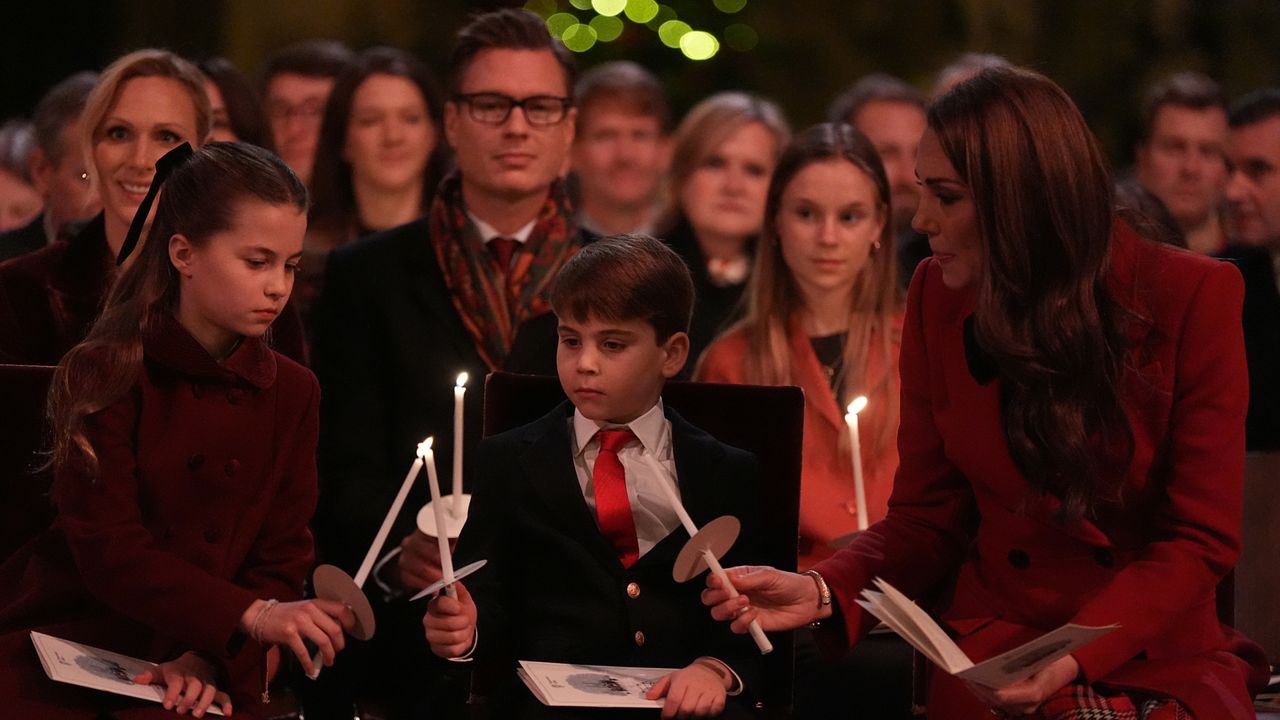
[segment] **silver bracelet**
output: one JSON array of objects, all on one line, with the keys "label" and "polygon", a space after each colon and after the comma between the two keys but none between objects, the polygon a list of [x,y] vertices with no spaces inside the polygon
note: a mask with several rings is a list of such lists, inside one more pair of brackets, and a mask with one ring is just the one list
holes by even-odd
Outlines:
[{"label": "silver bracelet", "polygon": [[261,633],[262,627],[267,616],[274,607],[279,604],[278,600],[273,598],[266,601],[266,603],[255,617],[250,630],[250,637],[256,642],[263,645],[263,639]]}]

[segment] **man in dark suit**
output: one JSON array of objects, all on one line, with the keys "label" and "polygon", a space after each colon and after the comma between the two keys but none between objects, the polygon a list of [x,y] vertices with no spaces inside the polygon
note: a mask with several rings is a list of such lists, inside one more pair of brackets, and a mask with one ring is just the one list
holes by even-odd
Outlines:
[{"label": "man in dark suit", "polygon": [[[650,698],[666,697],[664,717],[715,716],[726,706],[726,695],[750,697],[758,691],[758,652],[746,638],[735,638],[699,611],[700,582],[674,582],[671,568],[688,539],[673,499],[677,496],[697,527],[727,513],[745,522],[729,560],[756,557],[754,505],[760,470],[754,456],[716,441],[661,404],[662,386],[682,369],[688,354],[694,286],[683,260],[660,241],[644,236],[616,236],[591,244],[562,269],[552,296],[559,325],[558,375],[569,400],[536,422],[484,440],[478,453],[477,488],[458,549],[459,564],[484,558],[488,564],[457,590],[458,598],[437,597],[424,621],[427,639],[436,655],[455,660],[479,659],[496,681],[484,690],[494,694],[496,717],[529,717],[539,704],[515,681],[514,660],[678,668],[650,690]],[[735,712],[752,706],[733,702]]]},{"label": "man in dark suit", "polygon": [[1280,267],[1277,263],[1280,258],[1280,87],[1255,92],[1236,101],[1230,109],[1227,157],[1232,169],[1225,189],[1234,241],[1219,255],[1236,263],[1245,279],[1243,318],[1249,374],[1250,399],[1246,427],[1246,446],[1249,451],[1280,450]]},{"label": "man in dark suit", "polygon": [[35,143],[30,162],[32,181],[44,201],[44,211],[28,225],[0,234],[0,261],[42,248],[51,242],[68,236],[68,225],[91,218],[99,211],[100,206],[89,185],[81,150],[79,118],[89,94],[97,80],[96,73],[82,72],[68,77],[49,90],[36,107],[33,116]]},{"label": "man in dark suit", "polygon": [[[323,388],[320,467],[321,498],[314,525],[320,557],[354,572],[389,507],[418,442],[430,434],[440,439],[453,436],[453,383],[464,370],[474,379],[466,395],[465,447],[475,448],[481,428],[483,377],[492,370],[550,374],[554,371],[555,326],[545,294],[556,271],[580,246],[560,178],[574,136],[573,63],[567,50],[549,35],[541,18],[523,11],[505,10],[481,15],[460,31],[450,62],[450,95],[444,109],[444,133],[455,151],[459,169],[444,180],[426,218],[374,235],[332,253],[323,289],[316,306],[313,364]],[[414,513],[426,500],[420,484],[390,538],[400,551],[374,578],[393,594],[420,589],[440,576],[435,541],[414,529]],[[437,460],[441,468],[451,467],[451,442],[437,441]],[[409,612],[406,603],[389,603],[385,609]],[[409,638],[422,645],[418,631]]]}]

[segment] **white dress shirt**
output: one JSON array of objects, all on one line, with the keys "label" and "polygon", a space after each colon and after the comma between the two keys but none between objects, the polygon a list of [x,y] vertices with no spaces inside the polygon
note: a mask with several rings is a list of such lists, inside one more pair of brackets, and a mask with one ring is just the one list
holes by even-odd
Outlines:
[{"label": "white dress shirt", "polygon": [[512,239],[522,245],[526,243],[534,228],[537,221],[536,217],[528,223],[513,233],[507,234],[501,233],[492,226],[468,210],[466,215],[476,226],[482,241],[486,244],[493,239],[503,237]]},{"label": "white dress shirt", "polygon": [[[679,519],[660,483],[673,489],[676,497],[680,496],[672,450],[670,422],[665,417],[662,403],[660,399],[651,409],[625,426],[601,423],[588,419],[575,409],[571,423],[571,436],[574,440],[574,465],[579,485],[592,516],[596,515],[593,476],[594,465],[600,451],[600,443],[596,435],[599,430],[629,427],[639,441],[631,441],[617,453],[624,469],[627,493],[636,528],[639,556],[643,555],[681,525]],[[659,476],[645,456],[655,458],[663,471]]]}]

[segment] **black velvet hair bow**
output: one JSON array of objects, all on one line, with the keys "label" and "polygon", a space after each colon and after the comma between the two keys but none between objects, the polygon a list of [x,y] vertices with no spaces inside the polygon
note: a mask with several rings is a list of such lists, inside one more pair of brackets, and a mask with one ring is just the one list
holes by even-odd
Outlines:
[{"label": "black velvet hair bow", "polygon": [[117,266],[123,264],[136,247],[155,199],[163,183],[174,170],[187,162],[194,152],[189,143],[183,143],[168,152],[157,160],[155,173],[147,193],[136,212],[117,258]]}]

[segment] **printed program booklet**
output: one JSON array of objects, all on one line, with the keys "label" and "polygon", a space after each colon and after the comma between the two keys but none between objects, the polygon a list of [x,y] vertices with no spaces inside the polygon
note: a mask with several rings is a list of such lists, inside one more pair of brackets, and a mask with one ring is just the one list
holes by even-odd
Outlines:
[{"label": "printed program booklet", "polygon": [[655,683],[674,669],[568,664],[520,660],[517,672],[520,678],[541,703],[552,706],[618,708],[661,708],[664,701],[646,699],[645,695]]},{"label": "printed program booklet", "polygon": [[[156,664],[33,631],[31,638],[46,673],[52,680],[109,692],[159,703],[163,701],[165,689],[158,685],[140,685],[133,683],[132,678],[145,671],[154,668]],[[216,706],[210,705],[205,714],[224,715]]]},{"label": "printed program booklet", "polygon": [[912,601],[884,580],[878,578],[873,582],[879,590],[865,589],[858,603],[932,661],[952,675],[995,689],[1006,687],[1030,676],[1060,658],[1116,629],[1118,625],[1091,627],[1068,624],[1038,638],[975,665],[937,623]]}]

